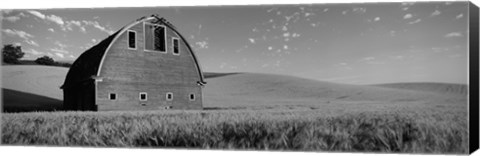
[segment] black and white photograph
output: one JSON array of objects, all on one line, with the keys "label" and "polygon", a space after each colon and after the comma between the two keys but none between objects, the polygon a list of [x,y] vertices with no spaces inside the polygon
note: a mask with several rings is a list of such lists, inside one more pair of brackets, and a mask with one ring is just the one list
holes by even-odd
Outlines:
[{"label": "black and white photograph", "polygon": [[[478,58],[472,63],[471,55],[478,57],[478,6],[468,1],[350,2],[351,3],[320,2],[314,3],[219,5],[132,6],[76,8],[0,8],[2,58],[1,85],[2,89],[1,126],[1,146],[77,148],[162,149],[229,151],[255,151],[305,153],[438,154],[469,154],[478,149]],[[472,95],[471,82],[476,83],[477,93]]]}]

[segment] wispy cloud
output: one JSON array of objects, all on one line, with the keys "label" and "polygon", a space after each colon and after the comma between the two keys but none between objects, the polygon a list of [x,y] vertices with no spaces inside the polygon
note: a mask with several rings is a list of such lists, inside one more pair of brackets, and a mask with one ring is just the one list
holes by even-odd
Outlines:
[{"label": "wispy cloud", "polygon": [[3,20],[6,20],[13,23],[14,22],[18,21],[19,20],[23,17],[27,17],[27,15],[26,15],[22,12],[17,15],[13,16],[3,17],[2,21]]},{"label": "wispy cloud", "polygon": [[450,33],[449,33],[444,36],[445,38],[458,37],[462,37],[463,36],[462,33],[458,32],[452,32]]},{"label": "wispy cloud", "polygon": [[26,39],[33,38],[34,36],[24,31],[12,29],[2,29],[1,31],[6,34],[12,36],[17,36],[21,38]]},{"label": "wispy cloud", "polygon": [[413,24],[421,22],[421,19],[417,19],[417,20],[407,23],[409,24]]},{"label": "wispy cloud", "polygon": [[24,52],[30,54],[35,55],[45,55],[46,53],[38,51],[34,49],[30,49]]},{"label": "wispy cloud", "polygon": [[208,49],[208,42],[204,41],[200,41],[195,43],[198,47],[200,49]]},{"label": "wispy cloud", "polygon": [[462,14],[460,14],[456,16],[456,19],[459,19],[463,17],[465,15]]},{"label": "wispy cloud", "polygon": [[64,53],[66,54],[70,53],[66,50],[65,49],[51,48],[50,50],[54,52],[60,53]]},{"label": "wispy cloud", "polygon": [[97,29],[101,31],[105,32],[109,34],[113,34],[114,32],[115,31],[110,28],[108,28],[104,26],[100,25],[98,21],[92,21],[82,20],[82,24],[83,23],[86,25],[92,26]]},{"label": "wispy cloud", "polygon": [[375,16],[374,21],[379,21],[380,19],[380,17],[376,17]]},{"label": "wispy cloud", "polygon": [[405,14],[403,18],[406,19],[412,18],[414,16],[411,14],[406,14],[406,16]]},{"label": "wispy cloud", "polygon": [[26,43],[33,46],[39,47],[39,45],[36,41],[32,40],[25,40]]},{"label": "wispy cloud", "polygon": [[56,56],[60,58],[64,58],[65,57],[64,54],[60,53],[55,53]]},{"label": "wispy cloud", "polygon": [[43,20],[55,23],[57,24],[61,27],[63,27],[65,23],[62,18],[56,15],[47,15],[42,13],[38,11],[32,10],[26,11],[29,13],[32,15],[33,15]]},{"label": "wispy cloud", "polygon": [[12,37],[16,37],[15,36],[23,39],[24,41],[25,42],[30,45],[37,46],[38,48],[39,44],[35,41],[31,39],[34,38],[34,35],[32,35],[24,31],[12,29],[2,29],[1,31],[5,34]]},{"label": "wispy cloud", "polygon": [[249,38],[250,43],[255,44],[255,39],[251,38]]},{"label": "wispy cloud", "polygon": [[37,11],[31,10],[30,11],[26,11],[29,13],[41,19],[45,19],[47,17],[45,15]]},{"label": "wispy cloud", "polygon": [[432,18],[434,16],[440,15],[442,13],[438,10],[436,10],[431,14]]}]

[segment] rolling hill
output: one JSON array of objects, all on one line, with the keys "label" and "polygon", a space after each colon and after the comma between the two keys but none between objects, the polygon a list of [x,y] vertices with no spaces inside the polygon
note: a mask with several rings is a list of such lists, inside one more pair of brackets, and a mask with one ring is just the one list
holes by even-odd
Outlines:
[{"label": "rolling hill", "polygon": [[[418,83],[412,84],[408,83],[369,85],[354,85],[333,83],[313,80],[283,75],[252,73],[205,73],[207,84],[204,89],[204,106],[208,108],[237,108],[254,107],[269,108],[288,105],[291,106],[316,106],[322,104],[355,104],[370,103],[383,104],[414,103],[418,104],[435,103],[466,103],[466,85],[434,83]],[[3,103],[4,108],[11,107],[20,109],[37,106],[41,110],[48,110],[43,107],[58,109],[63,97],[62,91],[59,87],[63,84],[68,68],[43,66],[34,66],[30,65],[14,66],[2,66],[2,77]]]},{"label": "rolling hill", "polygon": [[452,94],[467,95],[468,91],[468,86],[464,84],[460,84],[442,83],[434,83],[426,82],[422,83],[418,82],[415,82],[411,83],[400,83],[380,84],[374,86],[377,86],[390,88],[403,89],[419,91],[430,92],[445,94]]}]

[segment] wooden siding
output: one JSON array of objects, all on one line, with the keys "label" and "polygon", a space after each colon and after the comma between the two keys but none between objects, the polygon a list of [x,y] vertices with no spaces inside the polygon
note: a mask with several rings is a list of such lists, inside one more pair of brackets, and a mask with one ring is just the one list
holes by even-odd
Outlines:
[{"label": "wooden siding", "polygon": [[[96,102],[98,106],[98,110],[121,110],[125,109],[142,110],[162,109],[167,106],[171,106],[174,109],[202,109],[202,97],[201,86],[197,86],[197,82],[201,80],[195,62],[191,53],[183,41],[179,42],[180,55],[173,55],[172,37],[180,37],[167,27],[166,52],[144,51],[144,34],[143,23],[140,23],[129,28],[137,32],[137,46],[136,50],[128,49],[128,33],[119,34],[118,38],[106,54],[100,74],[101,81],[97,82],[97,93]],[[139,101],[139,92],[148,92],[148,101]],[[173,101],[167,101],[165,96],[168,91],[173,93]],[[117,93],[117,100],[109,100],[109,93]],[[195,101],[189,101],[189,93],[197,94]]]}]

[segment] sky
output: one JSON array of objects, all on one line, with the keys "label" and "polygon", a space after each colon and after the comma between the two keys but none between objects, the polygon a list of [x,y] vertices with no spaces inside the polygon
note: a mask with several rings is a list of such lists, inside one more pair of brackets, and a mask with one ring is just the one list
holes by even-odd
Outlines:
[{"label": "sky", "polygon": [[58,61],[73,61],[86,50],[128,24],[141,17],[157,14],[171,22],[193,47],[204,72],[247,72],[281,74],[323,81],[352,84],[370,84],[404,82],[426,82],[467,83],[468,71],[468,20],[468,4],[464,2],[432,2],[385,3],[309,4],[220,6],[107,8],[2,10],[1,25],[1,43],[20,45],[25,53],[24,59],[32,60],[45,55],[49,56]]}]

